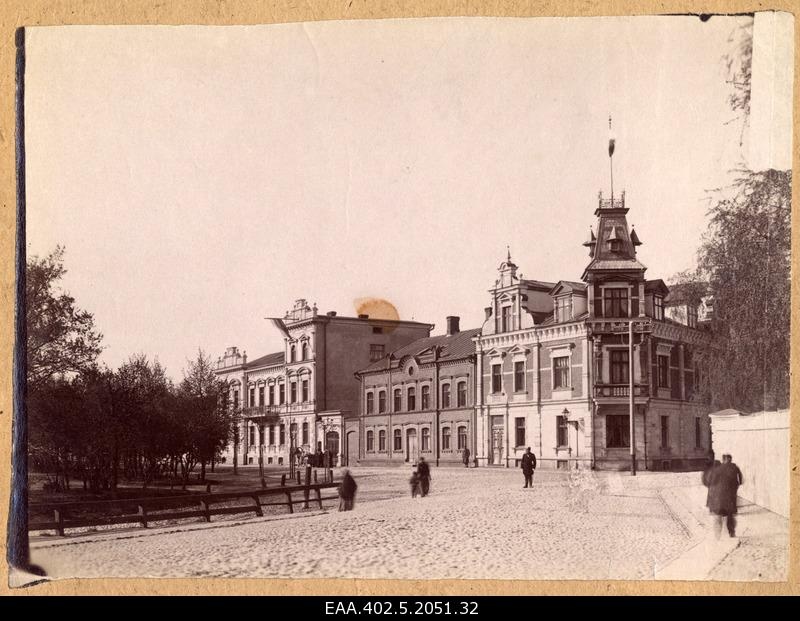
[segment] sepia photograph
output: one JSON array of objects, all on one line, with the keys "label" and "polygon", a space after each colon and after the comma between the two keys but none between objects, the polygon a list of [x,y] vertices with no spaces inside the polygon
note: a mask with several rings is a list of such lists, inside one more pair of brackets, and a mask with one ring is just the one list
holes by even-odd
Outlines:
[{"label": "sepia photograph", "polygon": [[766,11],[744,14],[583,17],[445,17],[339,20],[242,26],[33,26],[18,30],[16,95],[18,222],[13,475],[8,532],[11,583],[72,578],[225,578],[434,580],[787,582],[789,575],[791,229],[794,25],[792,13]]}]

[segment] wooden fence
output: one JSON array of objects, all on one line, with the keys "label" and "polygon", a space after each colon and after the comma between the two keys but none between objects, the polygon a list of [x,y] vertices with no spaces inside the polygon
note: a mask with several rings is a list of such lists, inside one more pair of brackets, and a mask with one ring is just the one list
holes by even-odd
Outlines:
[{"label": "wooden fence", "polygon": [[[261,507],[274,506],[287,506],[289,514],[294,512],[294,505],[302,503],[306,509],[312,501],[322,510],[324,500],[338,499],[338,495],[322,496],[322,490],[339,487],[337,482],[329,481],[322,483],[311,483],[303,485],[292,485],[242,492],[191,494],[179,496],[100,501],[31,504],[29,513],[53,512],[53,521],[29,521],[29,531],[54,530],[60,536],[64,536],[66,529],[73,528],[137,523],[146,529],[150,522],[192,518],[199,518],[209,523],[212,516],[253,513],[257,516],[265,515]],[[212,506],[239,500],[250,500],[245,504],[217,507]],[[262,501],[273,497],[286,497],[269,503]],[[200,506],[186,510],[169,510],[188,506]],[[81,516],[75,514],[94,512],[100,515]],[[292,496],[302,492],[301,499]]]}]

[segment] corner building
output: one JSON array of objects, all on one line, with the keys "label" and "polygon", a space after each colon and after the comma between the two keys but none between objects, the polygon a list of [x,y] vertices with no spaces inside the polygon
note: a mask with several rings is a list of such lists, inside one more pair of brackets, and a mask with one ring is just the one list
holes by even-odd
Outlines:
[{"label": "corner building", "polygon": [[[476,457],[480,465],[516,467],[528,445],[536,454],[541,468],[583,467],[621,469],[630,467],[630,374],[633,373],[634,438],[638,468],[659,470],[697,467],[703,464],[711,451],[708,407],[694,400],[695,371],[692,352],[710,345],[708,334],[695,322],[681,322],[665,315],[665,301],[670,291],[662,280],[645,280],[646,267],[636,259],[636,249],[641,243],[635,231],[628,227],[624,193],[619,199],[598,197],[596,235],[592,229],[585,244],[591,257],[580,281],[561,281],[554,283],[523,279],[510,257],[500,265],[482,329],[475,339],[477,374]],[[628,336],[629,323],[634,321],[634,355],[630,358]]]},{"label": "corner building", "polygon": [[334,465],[355,464],[358,456],[359,383],[354,377],[355,371],[383,358],[387,352],[429,335],[433,325],[415,322],[372,318],[367,315],[343,318],[333,311],[318,315],[316,304],[311,308],[304,299],[298,299],[284,317],[272,321],[284,335],[284,350],[249,360],[246,352],[240,353],[238,347],[229,347],[217,361],[215,373],[229,384],[231,403],[241,414],[236,451],[232,442],[224,455],[229,463],[236,457],[242,465],[258,464],[261,455],[266,466],[288,464],[290,448],[295,447],[313,453],[318,446],[334,453]]}]

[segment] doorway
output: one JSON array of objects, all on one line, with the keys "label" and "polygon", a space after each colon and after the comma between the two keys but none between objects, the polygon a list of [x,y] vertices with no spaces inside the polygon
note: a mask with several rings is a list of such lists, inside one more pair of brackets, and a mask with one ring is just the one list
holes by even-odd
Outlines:
[{"label": "doorway", "polygon": [[331,467],[336,467],[339,453],[339,433],[335,431],[329,431],[326,436],[326,450],[330,451],[331,455]]},{"label": "doorway", "polygon": [[347,466],[351,467],[358,462],[359,454],[359,449],[357,435],[355,431],[349,431],[346,436],[347,440]]},{"label": "doorway", "polygon": [[502,461],[503,447],[503,429],[495,427],[492,431],[492,439],[491,462],[492,465],[501,465]]},{"label": "doorway", "polygon": [[406,462],[416,462],[418,457],[417,433],[416,429],[407,429],[406,446]]}]

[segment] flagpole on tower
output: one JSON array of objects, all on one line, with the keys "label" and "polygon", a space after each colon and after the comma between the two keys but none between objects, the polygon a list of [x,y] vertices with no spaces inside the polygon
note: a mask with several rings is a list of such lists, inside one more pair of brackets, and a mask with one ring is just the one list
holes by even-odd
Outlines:
[{"label": "flagpole on tower", "polygon": [[609,146],[608,148],[610,164],[611,197],[611,204],[613,208],[613,200],[614,196],[613,189],[613,155],[615,147],[615,138],[613,137],[612,126],[612,119],[610,114],[609,117]]}]

